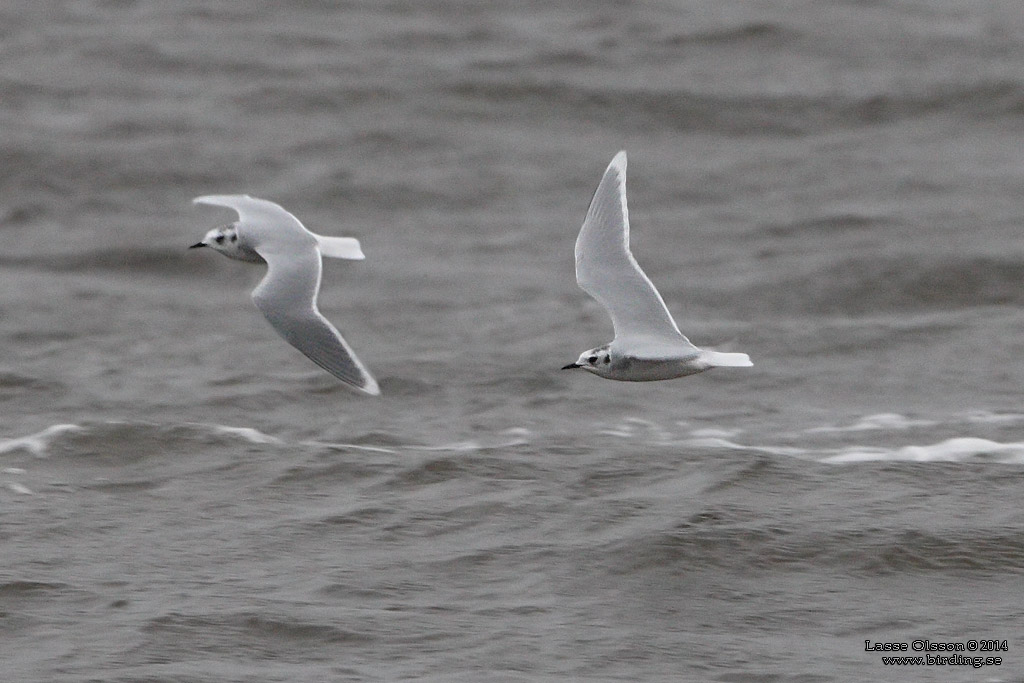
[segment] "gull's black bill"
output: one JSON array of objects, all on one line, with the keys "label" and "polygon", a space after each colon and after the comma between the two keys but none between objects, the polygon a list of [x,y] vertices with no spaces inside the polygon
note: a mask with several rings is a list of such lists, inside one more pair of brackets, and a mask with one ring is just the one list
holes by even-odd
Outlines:
[{"label": "gull's black bill", "polygon": [[202,242],[197,242],[199,243],[194,244],[189,247],[190,249],[204,247],[206,246],[206,244]]},{"label": "gull's black bill", "polygon": [[576,368],[582,367],[580,364],[576,363],[572,363],[560,368],[563,370],[571,369]]}]

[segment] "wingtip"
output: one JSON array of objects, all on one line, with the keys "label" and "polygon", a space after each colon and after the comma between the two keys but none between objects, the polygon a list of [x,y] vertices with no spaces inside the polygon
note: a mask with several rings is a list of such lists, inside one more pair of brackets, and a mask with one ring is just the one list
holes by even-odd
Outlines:
[{"label": "wingtip", "polygon": [[616,166],[625,169],[627,162],[627,154],[625,150],[620,150],[613,158],[609,165]]},{"label": "wingtip", "polygon": [[371,396],[381,396],[381,391],[378,384],[374,378],[368,375],[366,377],[367,382],[362,386],[357,388],[362,392]]},{"label": "wingtip", "polygon": [[360,241],[356,238],[352,238],[354,241],[354,247],[351,253],[349,260],[365,260],[366,258],[364,251],[362,249]]},{"label": "wingtip", "polygon": [[192,203],[195,204],[220,205],[219,199],[220,200],[227,197],[235,197],[250,200],[254,198],[247,194],[227,194],[215,195],[209,194],[198,196],[192,199]]}]

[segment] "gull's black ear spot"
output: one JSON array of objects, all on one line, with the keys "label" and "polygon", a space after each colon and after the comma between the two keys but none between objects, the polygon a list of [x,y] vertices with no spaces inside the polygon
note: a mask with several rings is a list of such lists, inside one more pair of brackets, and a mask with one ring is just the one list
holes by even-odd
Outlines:
[{"label": "gull's black ear spot", "polygon": [[603,363],[607,365],[608,364],[610,363],[610,355],[606,355],[603,359]]},{"label": "gull's black ear spot", "polygon": [[230,239],[231,242],[233,243],[237,242],[238,238],[237,233],[232,233]]}]

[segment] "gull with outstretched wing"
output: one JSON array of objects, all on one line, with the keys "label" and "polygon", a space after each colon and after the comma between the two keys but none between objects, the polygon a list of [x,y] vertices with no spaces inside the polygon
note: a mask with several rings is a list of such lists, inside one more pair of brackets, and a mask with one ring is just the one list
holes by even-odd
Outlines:
[{"label": "gull with outstretched wing", "polygon": [[623,381],[649,381],[675,378],[697,373],[715,367],[752,367],[748,354],[719,352],[695,347],[679,330],[660,294],[638,264],[629,249],[629,226],[626,196],[626,152],[621,150],[609,164],[594,195],[575,246],[577,284],[607,310],[612,320],[615,335],[613,342],[584,352],[575,363],[567,364],[563,369],[581,368],[605,378]]},{"label": "gull with outstretched wing", "polygon": [[351,387],[371,395],[380,395],[379,386],[336,328],[319,312],[317,298],[321,282],[322,256],[357,260],[365,258],[357,240],[353,238],[320,236],[307,230],[297,218],[274,202],[243,195],[208,195],[195,198],[193,203],[227,207],[237,212],[239,221],[210,230],[193,248],[209,247],[231,258],[267,265],[267,273],[251,294],[255,304],[278,333],[288,342],[318,365]]}]

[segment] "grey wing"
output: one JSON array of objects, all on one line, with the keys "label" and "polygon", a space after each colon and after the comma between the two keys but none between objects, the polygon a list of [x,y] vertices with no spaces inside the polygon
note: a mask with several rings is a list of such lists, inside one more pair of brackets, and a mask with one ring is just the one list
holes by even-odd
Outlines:
[{"label": "grey wing", "polygon": [[316,300],[321,278],[321,256],[314,247],[297,254],[278,255],[272,252],[262,253],[268,264],[268,273],[252,293],[255,304],[278,333],[288,342],[318,365],[342,381],[368,394],[379,395],[380,391],[376,381],[361,362],[338,331],[318,310]]},{"label": "grey wing", "polygon": [[659,293],[629,251],[629,227],[626,197],[626,153],[622,150],[613,158],[600,182],[593,198],[575,246],[576,272],[578,285],[606,308],[612,320],[617,340],[632,338],[660,339],[677,343],[681,340],[689,346],[689,341],[680,332]]}]

